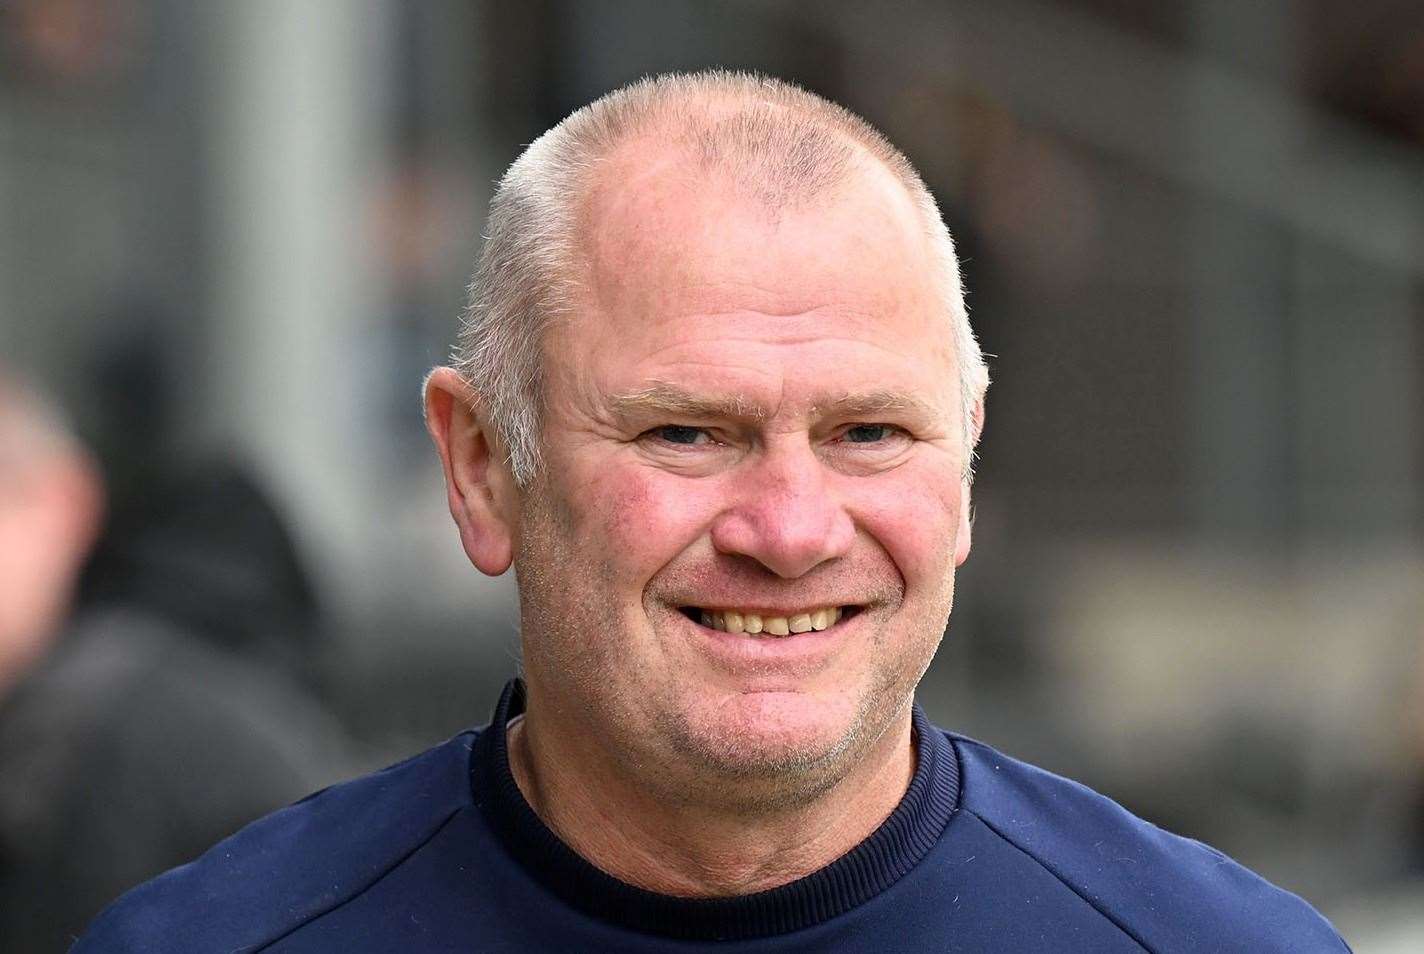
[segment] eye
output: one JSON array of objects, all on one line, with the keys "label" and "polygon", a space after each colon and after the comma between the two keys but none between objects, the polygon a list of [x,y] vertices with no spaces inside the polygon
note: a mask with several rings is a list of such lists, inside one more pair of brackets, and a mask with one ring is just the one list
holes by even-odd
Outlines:
[{"label": "eye", "polygon": [[711,442],[711,437],[705,429],[684,425],[664,425],[648,431],[643,435],[668,444],[688,446]]},{"label": "eye", "polygon": [[894,466],[906,459],[918,442],[918,438],[903,426],[885,423],[847,423],[832,431],[829,437],[822,445],[821,452],[829,463],[847,473],[873,474]]},{"label": "eye", "polygon": [[879,443],[888,439],[895,435],[897,429],[888,424],[856,424],[846,429],[842,434],[842,438],[846,443],[859,444]]}]

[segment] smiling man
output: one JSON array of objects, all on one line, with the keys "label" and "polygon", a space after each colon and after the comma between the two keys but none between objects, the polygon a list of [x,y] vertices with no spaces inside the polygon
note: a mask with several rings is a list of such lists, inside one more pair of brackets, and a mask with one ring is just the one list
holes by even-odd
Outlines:
[{"label": "smiling man", "polygon": [[986,369],[968,324],[953,246],[928,191],[903,156],[857,117],[801,90],[761,77],[713,73],[659,78],[618,91],[571,116],[527,149],[500,183],[455,365],[433,371],[426,384],[427,422],[443,462],[451,510],[470,561],[487,575],[514,569],[520,589],[524,679],[507,687],[490,724],[378,775],[338,787],[271,817],[115,905],[80,950],[307,951],[1341,951],[1345,944],[1310,907],[1200,844],[1163,833],[1096,794],[930,725],[912,699],[950,618],[956,569],[970,554],[970,462],[983,419]]}]

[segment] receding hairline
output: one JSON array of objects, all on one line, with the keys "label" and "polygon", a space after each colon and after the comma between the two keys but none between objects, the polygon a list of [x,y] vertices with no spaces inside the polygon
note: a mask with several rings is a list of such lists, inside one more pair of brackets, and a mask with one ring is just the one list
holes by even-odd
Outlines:
[{"label": "receding hairline", "polygon": [[[885,137],[857,115],[792,85],[772,81],[779,96],[766,95],[764,86],[728,88],[692,84],[669,93],[669,101],[655,101],[645,112],[634,114],[617,138],[597,138],[599,150],[583,162],[569,201],[571,222],[561,264],[548,279],[561,288],[566,320],[587,305],[581,297],[592,283],[597,231],[605,222],[610,200],[636,180],[680,177],[690,189],[717,188],[763,211],[773,220],[834,202],[853,190],[882,186],[892,188],[907,215],[906,224],[930,261],[937,259],[939,215],[931,194],[906,158]],[[766,120],[784,112],[794,115],[793,136],[808,130],[824,138],[825,147],[816,151],[815,164],[830,173],[804,181],[786,167],[785,156],[770,153],[751,157],[737,155],[738,134],[726,134],[730,124],[753,113]],[[716,156],[697,155],[700,143],[714,140],[728,148]],[[932,267],[936,282],[947,280],[957,285],[957,264],[950,275],[942,263]],[[953,321],[963,306],[957,292],[945,317]],[[766,187],[766,175],[781,176],[781,187]],[[610,95],[628,94],[629,88]]]},{"label": "receding hairline", "polygon": [[845,161],[837,166],[833,175],[815,181],[787,184],[779,189],[756,176],[760,169],[749,168],[734,155],[707,160],[695,155],[697,147],[684,137],[665,138],[658,129],[636,132],[591,161],[578,182],[578,191],[572,202],[576,219],[582,227],[594,216],[598,197],[635,179],[681,174],[689,185],[698,188],[724,188],[730,193],[764,205],[770,213],[803,209],[879,177],[896,186],[923,226],[923,212],[905,179],[891,165],[860,142],[831,130],[845,150]]},{"label": "receding hairline", "polygon": [[912,173],[899,150],[868,121],[842,106],[790,82],[750,72],[711,70],[692,73],[673,73],[648,77],[613,91],[575,111],[545,134],[557,140],[571,138],[601,154],[641,131],[672,126],[693,134],[751,114],[785,112],[808,121],[806,125],[837,132],[891,164],[901,164]]},{"label": "receding hairline", "polygon": [[[910,201],[928,233],[934,226],[920,200],[931,198],[921,178],[901,152],[886,137],[865,120],[841,106],[794,85],[755,74],[713,71],[653,77],[616,91],[572,114],[550,132],[565,131],[563,139],[593,150],[583,158],[574,205],[581,220],[609,174],[620,169],[645,171],[649,160],[660,156],[697,162],[697,172],[717,174],[755,197],[759,191],[757,173],[779,172],[784,189],[758,196],[769,204],[794,206],[820,197],[877,171],[888,174]],[[788,125],[790,136],[823,136],[815,160],[822,177],[802,180],[784,155],[755,155],[755,129],[735,129],[739,123],[759,123]],[[842,158],[834,155],[837,146],[844,150]]]}]

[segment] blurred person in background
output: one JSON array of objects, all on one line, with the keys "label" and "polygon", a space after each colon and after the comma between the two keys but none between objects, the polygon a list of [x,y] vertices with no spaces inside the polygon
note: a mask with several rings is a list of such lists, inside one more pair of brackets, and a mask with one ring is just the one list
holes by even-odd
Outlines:
[{"label": "blurred person in background", "polygon": [[64,951],[101,906],[132,885],[187,859],[245,823],[348,772],[345,737],[287,668],[270,662],[260,643],[290,637],[294,621],[312,625],[300,576],[281,524],[253,485],[230,468],[154,487],[147,517],[105,530],[106,494],[99,466],[42,395],[0,368],[0,940],[6,953]]},{"label": "blurred person in background", "polygon": [[449,504],[471,563],[490,576],[514,567],[520,592],[524,678],[507,685],[489,726],[267,818],[183,869],[129,894],[102,917],[76,951],[727,951],[1343,951],[1343,941],[1312,908],[1203,845],[1164,833],[1095,793],[931,725],[912,697],[949,621],[955,571],[970,554],[969,482],[988,375],[966,315],[953,245],[928,190],[902,154],[858,117],[807,92],[764,77],[719,72],[659,77],[612,93],[560,123],[515,161],[496,193],[456,366],[433,371],[426,384],[427,422],[444,464]]}]

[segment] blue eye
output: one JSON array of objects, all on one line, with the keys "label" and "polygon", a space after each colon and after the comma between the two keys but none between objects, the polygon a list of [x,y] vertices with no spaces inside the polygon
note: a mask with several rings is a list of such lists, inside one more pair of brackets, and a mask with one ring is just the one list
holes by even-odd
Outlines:
[{"label": "blue eye", "polygon": [[890,436],[892,429],[889,425],[877,424],[861,424],[850,427],[844,432],[843,439],[850,443],[874,443],[884,440]]},{"label": "blue eye", "polygon": [[692,445],[698,443],[700,438],[705,435],[705,430],[696,427],[679,425],[670,425],[653,429],[651,433],[667,443],[683,445]]}]

